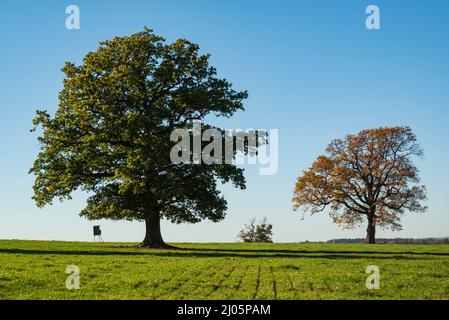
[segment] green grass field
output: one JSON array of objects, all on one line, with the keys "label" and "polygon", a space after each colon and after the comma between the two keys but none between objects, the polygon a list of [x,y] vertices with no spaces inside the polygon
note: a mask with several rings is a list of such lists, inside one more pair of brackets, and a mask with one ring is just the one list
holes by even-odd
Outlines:
[{"label": "green grass field", "polygon": [[[334,244],[173,244],[185,250],[153,250],[129,248],[132,244],[1,240],[0,245],[0,299],[449,299],[449,245],[382,245]],[[67,275],[65,271],[68,265],[76,265],[80,270],[80,290],[68,290],[65,285]],[[368,265],[377,265],[380,270],[380,290],[368,290],[365,286],[366,278],[370,275],[365,272]]]}]

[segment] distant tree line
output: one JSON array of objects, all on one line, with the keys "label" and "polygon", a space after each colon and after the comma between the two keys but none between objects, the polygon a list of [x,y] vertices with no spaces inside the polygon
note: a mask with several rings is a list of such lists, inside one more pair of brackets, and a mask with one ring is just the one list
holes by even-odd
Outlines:
[{"label": "distant tree line", "polygon": [[[376,239],[376,243],[381,244],[449,244],[449,237],[444,238],[423,238],[419,239],[407,238],[396,238],[392,239],[382,238]],[[362,243],[366,240],[361,238],[357,238],[355,239],[333,239],[326,242],[328,243]]]}]

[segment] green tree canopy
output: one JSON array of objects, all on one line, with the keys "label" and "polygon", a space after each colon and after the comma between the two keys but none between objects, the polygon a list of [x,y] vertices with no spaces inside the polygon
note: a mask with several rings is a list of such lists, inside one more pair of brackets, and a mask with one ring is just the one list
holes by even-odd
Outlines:
[{"label": "green tree canopy", "polygon": [[80,66],[67,61],[62,70],[65,74],[64,86],[59,96],[59,106],[53,118],[47,111],[38,111],[34,121],[35,128],[42,127],[42,134],[38,137],[40,151],[30,172],[36,175],[33,198],[39,207],[52,203],[54,198],[69,199],[72,192],[79,189],[90,193],[87,204],[80,214],[88,219],[140,220],[146,222],[146,236],[141,245],[148,247],[165,247],[160,230],[160,218],[176,223],[188,222],[195,223],[207,218],[215,222],[224,219],[227,203],[217,188],[217,183],[232,182],[235,187],[245,189],[243,170],[229,163],[207,165],[173,164],[170,160],[170,151],[175,143],[170,140],[170,135],[174,129],[192,130],[192,120],[202,120],[208,115],[231,117],[236,111],[245,109],[241,101],[247,98],[247,91],[235,91],[227,80],[218,78],[216,69],[209,65],[209,55],[200,55],[198,45],[183,39],[167,44],[165,39],[154,34],[152,30],[145,28],[142,32],[100,43],[98,50],[88,53]]}]

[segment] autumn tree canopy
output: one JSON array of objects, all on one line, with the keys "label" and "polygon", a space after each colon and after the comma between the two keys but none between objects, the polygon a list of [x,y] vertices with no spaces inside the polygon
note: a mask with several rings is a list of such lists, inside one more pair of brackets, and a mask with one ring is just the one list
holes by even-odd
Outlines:
[{"label": "autumn tree canopy", "polygon": [[413,163],[414,157],[423,157],[423,150],[417,142],[416,136],[409,127],[382,127],[375,129],[364,130],[356,134],[348,134],[346,138],[333,140],[326,149],[326,155],[320,155],[308,170],[304,172],[297,180],[294,191],[293,204],[295,210],[301,208],[313,215],[328,208],[334,222],[347,228],[351,228],[359,225],[366,219],[368,224],[366,242],[375,244],[375,234],[376,226],[398,230],[402,228],[400,221],[402,215],[408,211],[423,212],[428,208],[421,203],[426,199],[426,187],[421,185],[417,167]]},{"label": "autumn tree canopy", "polygon": [[102,42],[98,50],[87,54],[80,65],[67,62],[62,70],[65,74],[64,86],[59,96],[59,106],[53,117],[46,111],[38,111],[33,123],[43,131],[39,138],[40,152],[30,171],[36,176],[34,187],[34,199],[39,207],[52,203],[53,199],[69,199],[72,192],[79,189],[90,193],[87,204],[80,214],[90,219],[138,220],[146,222],[146,235],[141,246],[150,247],[165,247],[160,228],[160,220],[164,218],[175,223],[188,222],[194,223],[206,219],[219,222],[225,215],[227,203],[218,189],[218,183],[232,182],[238,188],[245,188],[243,170],[230,163],[203,165],[193,165],[171,162],[170,153],[175,143],[169,137],[175,129],[191,130],[195,120],[202,120],[209,115],[229,117],[244,107],[242,102],[247,96],[247,92],[234,90],[229,82],[218,77],[216,69],[209,64],[209,55],[200,55],[198,46],[182,38],[170,44],[148,29],[139,33]]}]

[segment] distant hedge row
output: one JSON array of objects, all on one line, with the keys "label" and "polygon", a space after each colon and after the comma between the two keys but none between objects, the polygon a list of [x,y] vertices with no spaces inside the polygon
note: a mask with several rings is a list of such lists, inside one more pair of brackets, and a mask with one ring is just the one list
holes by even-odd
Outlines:
[{"label": "distant hedge row", "polygon": [[[376,239],[376,244],[449,244],[449,237],[445,238],[424,238],[420,239],[406,238],[382,239],[383,238]],[[328,243],[363,243],[366,239],[359,238],[355,239],[333,239],[326,242]]]}]

